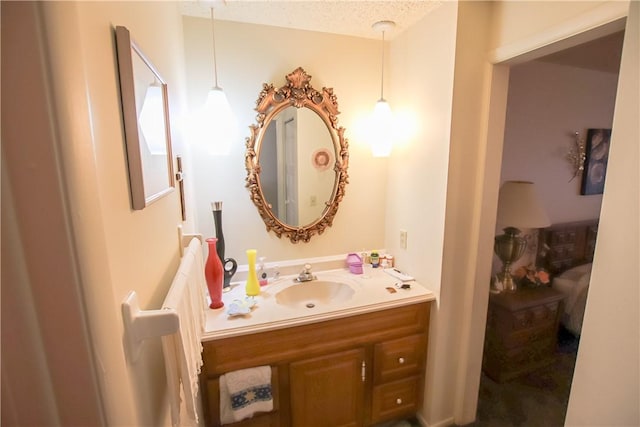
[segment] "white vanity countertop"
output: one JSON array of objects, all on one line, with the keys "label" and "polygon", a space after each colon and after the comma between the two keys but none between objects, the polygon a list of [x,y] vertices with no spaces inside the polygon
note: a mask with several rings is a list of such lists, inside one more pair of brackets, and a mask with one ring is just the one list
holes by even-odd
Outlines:
[{"label": "white vanity countertop", "polygon": [[[301,325],[334,319],[417,303],[435,300],[435,295],[415,281],[406,282],[411,285],[411,289],[400,289],[395,286],[400,281],[381,270],[366,268],[365,274],[357,275],[349,273],[348,269],[333,270],[314,272],[317,279],[345,283],[355,291],[353,295],[348,301],[334,302],[325,305],[319,304],[312,308],[303,307],[293,308],[281,305],[276,302],[276,294],[289,286],[304,287],[314,287],[314,281],[302,283],[293,283],[294,276],[283,277],[261,288],[261,294],[254,299],[256,303],[249,314],[241,316],[228,316],[227,310],[232,300],[245,299],[245,283],[232,283],[230,292],[223,293],[224,308],[218,309],[207,309],[205,330],[202,340],[206,341]],[[397,292],[391,292],[386,288],[392,288]]]}]

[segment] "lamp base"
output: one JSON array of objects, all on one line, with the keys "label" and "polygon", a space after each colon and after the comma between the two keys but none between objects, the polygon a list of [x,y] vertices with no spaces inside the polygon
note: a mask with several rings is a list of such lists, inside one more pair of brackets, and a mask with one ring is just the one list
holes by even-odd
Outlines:
[{"label": "lamp base", "polygon": [[518,289],[517,284],[514,280],[512,275],[508,272],[504,271],[497,273],[496,277],[498,282],[502,284],[500,291],[513,292]]},{"label": "lamp base", "polygon": [[517,285],[511,274],[511,265],[523,255],[526,247],[526,240],[518,235],[521,231],[513,227],[508,227],[504,229],[505,234],[495,237],[494,251],[503,263],[503,269],[496,275],[498,282],[502,283],[502,290],[513,292],[517,290]]}]

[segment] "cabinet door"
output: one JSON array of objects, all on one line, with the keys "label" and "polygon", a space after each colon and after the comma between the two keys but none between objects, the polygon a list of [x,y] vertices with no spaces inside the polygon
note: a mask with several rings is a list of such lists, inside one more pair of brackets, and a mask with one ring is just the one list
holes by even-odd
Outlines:
[{"label": "cabinet door", "polygon": [[365,350],[361,348],[291,363],[290,368],[290,393],[292,425],[310,427],[340,427],[363,426],[363,421],[365,378]]}]

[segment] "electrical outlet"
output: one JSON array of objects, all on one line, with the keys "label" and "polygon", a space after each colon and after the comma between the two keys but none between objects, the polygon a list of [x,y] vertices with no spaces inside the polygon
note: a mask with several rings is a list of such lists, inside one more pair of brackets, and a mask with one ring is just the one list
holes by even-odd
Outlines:
[{"label": "electrical outlet", "polygon": [[407,249],[407,231],[401,229],[400,232],[400,247],[403,249]]}]

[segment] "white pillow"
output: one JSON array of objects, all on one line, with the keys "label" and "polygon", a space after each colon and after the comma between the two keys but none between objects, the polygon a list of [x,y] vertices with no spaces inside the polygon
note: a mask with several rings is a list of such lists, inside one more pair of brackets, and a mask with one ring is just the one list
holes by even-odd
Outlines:
[{"label": "white pillow", "polygon": [[557,277],[574,281],[579,281],[582,277],[586,275],[590,275],[592,267],[592,263],[586,263],[588,264],[583,264],[570,269],[564,272]]},{"label": "white pillow", "polygon": [[578,266],[568,270],[553,279],[553,287],[565,295],[564,312],[572,316],[574,308],[580,295],[588,289],[590,280],[591,268],[592,264],[589,263]]}]

